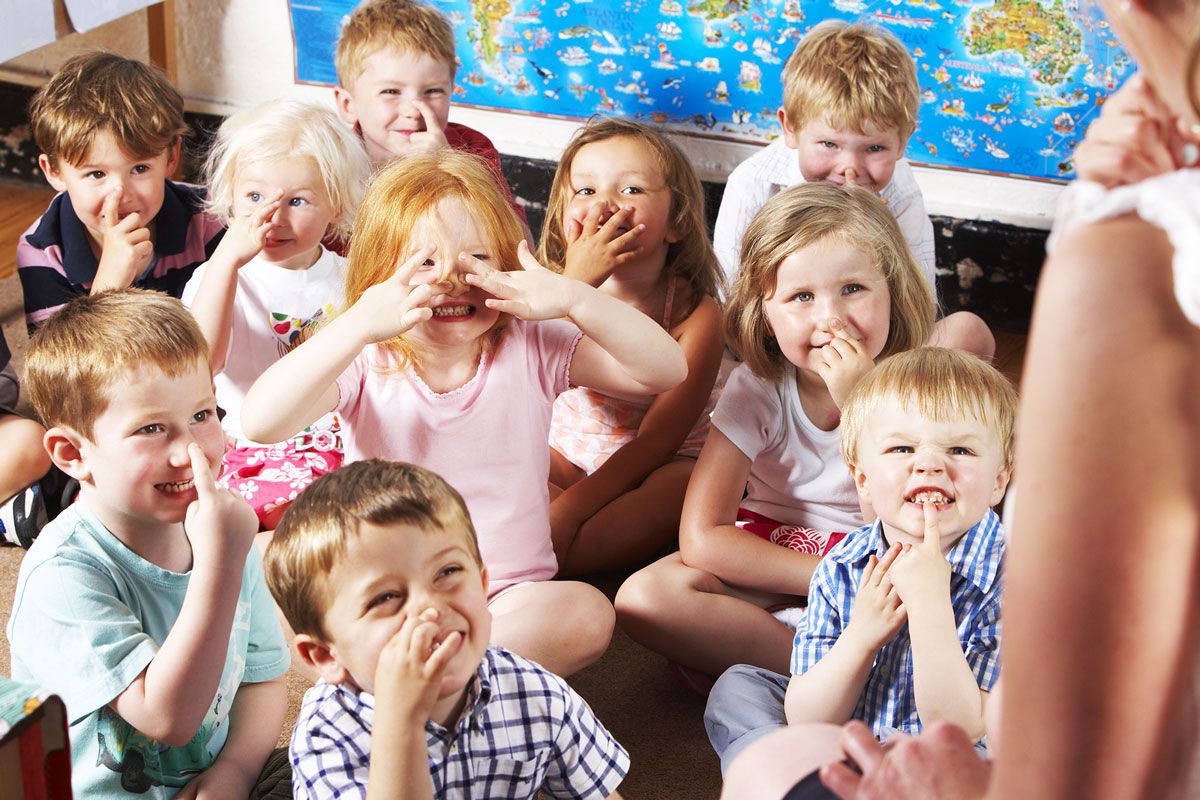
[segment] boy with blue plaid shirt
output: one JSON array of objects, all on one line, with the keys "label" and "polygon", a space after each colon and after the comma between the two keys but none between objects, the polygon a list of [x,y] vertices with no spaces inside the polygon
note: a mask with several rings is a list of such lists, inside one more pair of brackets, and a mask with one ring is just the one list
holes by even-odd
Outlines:
[{"label": "boy with blue plaid shirt", "polygon": [[[725,769],[748,744],[784,725],[803,726],[788,733],[789,771],[838,759],[839,725],[851,719],[864,720],[881,740],[898,731],[914,733],[938,719],[956,723],[976,742],[984,738],[984,704],[999,675],[1000,574],[1005,546],[1000,521],[991,508],[1002,498],[1011,470],[1015,391],[993,367],[958,350],[922,348],[893,356],[864,377],[845,404],[841,421],[843,454],[858,485],[866,519],[877,513],[878,520],[849,534],[816,568],[810,587],[806,617],[795,638],[791,680],[742,665],[729,670],[713,689],[705,721]],[[753,775],[754,792],[763,790],[764,771],[738,768],[728,774]]]},{"label": "boy with blue plaid shirt", "polygon": [[269,588],[295,633],[296,653],[322,677],[305,695],[290,746],[294,797],[519,798],[613,798],[630,765],[627,753],[597,720],[589,707],[561,678],[503,648],[488,645],[492,621],[487,606],[487,579],[470,516],[460,495],[435,473],[413,465],[374,459],[354,463],[318,479],[290,506],[273,537],[263,563]]}]

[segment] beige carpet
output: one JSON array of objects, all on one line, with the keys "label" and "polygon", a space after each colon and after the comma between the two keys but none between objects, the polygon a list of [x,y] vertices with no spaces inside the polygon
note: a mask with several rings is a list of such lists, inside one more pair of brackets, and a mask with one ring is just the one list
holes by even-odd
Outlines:
[{"label": "beige carpet", "polygon": [[[598,663],[571,679],[572,684],[630,753],[633,767],[620,793],[631,800],[709,800],[718,796],[720,785],[717,759],[709,745],[702,726],[703,700],[685,691],[672,678],[663,659],[639,647],[618,630],[607,653]],[[14,276],[0,280],[0,320],[19,371],[26,343],[19,283]],[[7,625],[22,550],[0,546],[0,616]],[[288,674],[289,714],[281,744],[285,743],[305,688],[304,680],[293,672]],[[9,675],[9,650],[6,636],[0,643],[0,671]],[[620,582],[619,575],[598,583],[611,596]],[[13,252],[15,241],[0,241],[0,247],[6,255]]]}]

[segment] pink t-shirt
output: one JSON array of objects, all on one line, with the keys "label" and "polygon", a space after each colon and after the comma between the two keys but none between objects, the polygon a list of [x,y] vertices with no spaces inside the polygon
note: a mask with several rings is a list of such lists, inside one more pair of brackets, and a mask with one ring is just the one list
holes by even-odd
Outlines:
[{"label": "pink t-shirt", "polygon": [[550,579],[558,570],[551,543],[548,513],[549,450],[546,444],[554,398],[569,387],[569,366],[581,333],[574,325],[559,321],[532,323],[511,319],[496,349],[482,356],[476,375],[462,387],[443,394],[434,393],[411,368],[389,373],[371,367],[387,363],[374,345],[364,350],[338,379],[339,411],[347,423],[346,462],[374,457],[408,461],[438,472],[464,497],[477,532],[482,556],[490,576],[491,595],[519,582]]}]

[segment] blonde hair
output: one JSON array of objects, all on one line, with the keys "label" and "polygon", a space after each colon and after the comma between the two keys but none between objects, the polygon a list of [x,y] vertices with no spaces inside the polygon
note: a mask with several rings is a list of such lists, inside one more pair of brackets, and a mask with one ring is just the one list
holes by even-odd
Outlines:
[{"label": "blonde hair", "polygon": [[[444,147],[433,154],[407,157],[393,162],[377,174],[364,196],[352,235],[346,274],[346,307],[352,306],[367,289],[391,277],[400,263],[412,256],[418,247],[427,243],[415,241],[414,231],[437,210],[439,204],[447,200],[457,200],[465,205],[492,247],[490,266],[501,271],[519,270],[517,247],[524,235],[491,167],[478,156]],[[416,353],[410,341],[402,335],[379,343],[400,368],[415,361]],[[448,271],[457,257],[444,242],[434,241]],[[502,314],[491,331],[490,344],[496,343],[508,317]]]},{"label": "blonde hair", "polygon": [[816,26],[803,37],[786,63],[782,75],[785,118],[790,128],[797,130],[812,121],[824,122],[834,129],[849,129],[862,134],[867,123],[898,129],[903,144],[914,133],[920,101],[920,92],[914,60],[903,45],[890,32],[871,26],[831,19]]},{"label": "blonde hair", "polygon": [[294,100],[275,100],[236,113],[224,121],[206,161],[204,172],[209,191],[208,205],[211,212],[228,225],[233,217],[234,188],[239,172],[249,165],[273,159],[303,157],[311,159],[321,177],[322,187],[335,214],[341,215],[331,230],[340,239],[346,239],[353,227],[354,217],[370,174],[370,162],[361,143],[330,109]]},{"label": "blonde hair", "polygon": [[134,288],[103,291],[71,300],[51,317],[33,334],[26,359],[26,382],[33,405],[47,427],[65,426],[90,439],[96,418],[105,411],[109,403],[108,390],[117,380],[126,380],[137,369],[156,368],[169,377],[177,377],[200,364],[206,371],[211,369],[209,346],[196,322],[178,300],[158,292]]},{"label": "blonde hair", "polygon": [[462,496],[435,472],[412,464],[371,459],[355,462],[316,479],[287,509],[265,553],[263,565],[267,586],[294,632],[310,634],[328,641],[323,618],[338,587],[329,585],[328,575],[345,554],[363,525],[410,525],[429,535],[465,534],[467,550],[478,566],[483,567],[474,527]]},{"label": "blonde hair", "polygon": [[380,50],[386,49],[427,55],[446,64],[452,81],[457,67],[453,30],[447,17],[439,10],[431,6],[411,0],[368,0],[356,8],[347,18],[338,38],[335,54],[335,63],[339,84],[348,90],[363,71],[365,60]]},{"label": "blonde hair", "polygon": [[721,279],[721,274],[707,229],[704,207],[705,203],[703,187],[689,159],[665,133],[631,120],[594,116],[574,134],[560,158],[552,185],[539,247],[539,256],[545,264],[561,272],[564,264],[567,244],[564,233],[565,216],[573,194],[570,174],[574,158],[586,145],[616,138],[632,138],[644,143],[654,154],[655,165],[671,197],[670,214],[671,231],[679,239],[668,247],[664,272],[666,276],[683,278],[690,291],[690,302],[684,309],[689,315],[704,296],[716,297]]},{"label": "blonde hair", "polygon": [[33,137],[40,151],[56,166],[61,159],[72,165],[82,164],[87,158],[96,134],[102,131],[110,133],[125,154],[137,158],[156,157],[180,141],[188,129],[183,117],[184,102],[181,94],[157,68],[107,52],[89,52],[70,58],[36,93],[30,104],[29,112]]},{"label": "blonde hair", "polygon": [[760,208],[743,235],[740,257],[741,265],[725,308],[724,321],[727,343],[757,376],[776,381],[784,376],[786,360],[770,331],[762,303],[775,292],[780,263],[793,253],[827,238],[846,243],[867,255],[886,281],[890,300],[889,330],[880,358],[924,344],[931,332],[936,312],[928,285],[888,207],[876,194],[862,187],[840,187],[820,182],[799,184],[782,191]]},{"label": "blonde hair", "polygon": [[1011,468],[1013,461],[1013,434],[1018,396],[1008,379],[990,364],[960,350],[940,347],[920,347],[888,358],[860,380],[842,407],[840,430],[842,455],[848,465],[857,464],[859,442],[868,417],[884,399],[895,398],[905,407],[933,420],[942,421],[973,416],[989,427],[1003,448],[1005,468]]}]

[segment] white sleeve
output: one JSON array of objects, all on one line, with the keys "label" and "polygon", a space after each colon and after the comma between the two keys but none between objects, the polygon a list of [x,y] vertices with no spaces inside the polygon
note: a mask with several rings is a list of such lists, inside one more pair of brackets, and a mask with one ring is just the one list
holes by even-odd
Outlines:
[{"label": "white sleeve", "polygon": [[713,241],[715,251],[727,284],[730,289],[740,267],[740,252],[743,234],[756,213],[770,196],[769,186],[754,179],[752,165],[747,161],[738,166],[729,176],[715,223]]},{"label": "white sleeve", "polygon": [[752,462],[766,449],[779,441],[784,424],[784,412],[773,384],[755,376],[744,363],[732,370],[711,417],[711,423]]},{"label": "white sleeve", "polygon": [[936,259],[933,226],[924,205],[923,196],[909,165],[903,160],[898,162],[892,182],[886,187],[883,196],[894,215],[901,231],[927,281],[936,305]]}]

